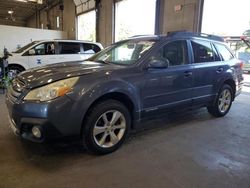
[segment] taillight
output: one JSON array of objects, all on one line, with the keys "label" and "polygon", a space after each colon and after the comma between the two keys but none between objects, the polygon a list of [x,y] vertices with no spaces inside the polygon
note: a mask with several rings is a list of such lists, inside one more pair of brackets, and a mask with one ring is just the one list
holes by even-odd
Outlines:
[{"label": "taillight", "polygon": [[241,60],[240,64],[240,68],[243,69],[244,64]]},{"label": "taillight", "polygon": [[244,36],[240,36],[241,41],[242,40],[244,40],[248,37]]}]

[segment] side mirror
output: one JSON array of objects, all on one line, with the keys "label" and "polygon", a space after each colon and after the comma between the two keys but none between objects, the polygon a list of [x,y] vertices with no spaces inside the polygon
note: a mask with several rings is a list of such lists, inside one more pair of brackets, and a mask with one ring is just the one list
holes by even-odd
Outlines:
[{"label": "side mirror", "polygon": [[35,55],[35,50],[34,49],[30,49],[29,51],[29,55]]},{"label": "side mirror", "polygon": [[169,60],[167,59],[163,60],[155,59],[154,60],[150,60],[148,68],[159,69],[164,69],[169,67]]}]

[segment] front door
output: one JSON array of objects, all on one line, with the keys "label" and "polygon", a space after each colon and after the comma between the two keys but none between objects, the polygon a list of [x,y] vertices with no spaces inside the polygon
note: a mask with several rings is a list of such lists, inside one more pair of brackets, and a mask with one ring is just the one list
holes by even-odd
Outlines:
[{"label": "front door", "polygon": [[148,116],[153,115],[162,111],[165,112],[165,110],[180,109],[190,106],[192,103],[192,81],[193,79],[192,66],[189,62],[189,57],[187,47],[187,42],[185,40],[181,40],[177,41],[169,42],[163,46],[150,57],[149,61],[156,59],[170,62],[168,68],[147,68],[145,75],[145,83],[142,89],[141,93],[143,101],[143,111],[142,116]]},{"label": "front door", "polygon": [[29,57],[28,55],[29,63],[29,67],[31,68],[39,66],[41,66],[49,64],[57,63],[58,61],[58,56],[56,53],[55,44],[52,42],[45,42],[47,43],[43,43],[39,44],[33,48],[34,49],[29,50]]}]

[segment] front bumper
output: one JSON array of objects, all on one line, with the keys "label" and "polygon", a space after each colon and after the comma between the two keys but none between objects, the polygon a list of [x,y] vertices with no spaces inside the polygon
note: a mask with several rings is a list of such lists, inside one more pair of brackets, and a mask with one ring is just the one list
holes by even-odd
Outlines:
[{"label": "front bumper", "polygon": [[[11,98],[7,93],[6,98],[6,103],[8,110],[9,114],[10,126],[15,134],[25,139],[35,142],[42,142],[50,140],[58,139],[58,138],[76,135],[80,136],[82,117],[77,113],[76,102],[72,100],[66,96],[60,97],[52,101],[46,102],[31,102],[19,100],[13,102]],[[32,127],[36,126],[40,128],[42,134],[41,138],[36,138],[32,133]]]}]

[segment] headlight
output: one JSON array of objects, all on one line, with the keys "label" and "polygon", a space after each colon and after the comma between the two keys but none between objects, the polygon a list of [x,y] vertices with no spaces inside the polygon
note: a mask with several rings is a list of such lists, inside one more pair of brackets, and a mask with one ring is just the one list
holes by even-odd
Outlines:
[{"label": "headlight", "polygon": [[36,89],[31,90],[25,97],[24,100],[29,100],[42,101],[46,101],[51,100],[64,95],[67,93],[72,90],[72,88],[75,84],[79,78],[80,77],[72,77],[74,78],[70,78],[58,81],[41,87]]}]

